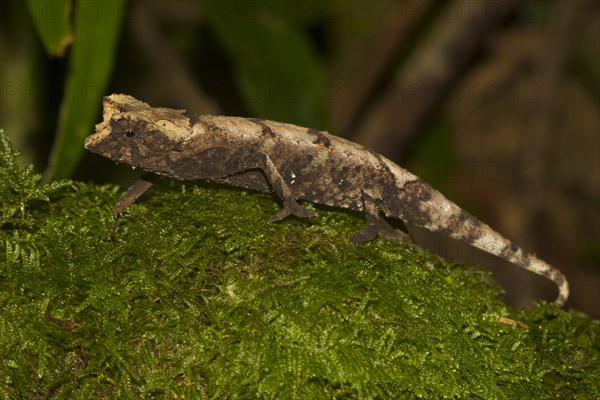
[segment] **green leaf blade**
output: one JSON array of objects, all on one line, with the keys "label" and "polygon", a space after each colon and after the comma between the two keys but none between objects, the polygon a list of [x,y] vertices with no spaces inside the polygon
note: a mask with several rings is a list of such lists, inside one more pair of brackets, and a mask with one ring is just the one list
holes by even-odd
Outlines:
[{"label": "green leaf blade", "polygon": [[68,0],[56,0],[51,2],[39,0],[27,0],[27,7],[46,50],[50,55],[60,57],[64,56],[65,50],[73,42],[73,36],[71,20],[72,5],[72,1]]},{"label": "green leaf blade", "polygon": [[124,10],[125,0],[120,0],[97,2],[90,0],[81,0],[78,4],[78,9],[75,20],[75,38],[70,61],[71,69],[68,77],[62,102],[57,135],[50,158],[50,163],[45,174],[47,179],[62,179],[71,176],[83,153],[83,141],[91,132],[97,114],[112,70]]}]

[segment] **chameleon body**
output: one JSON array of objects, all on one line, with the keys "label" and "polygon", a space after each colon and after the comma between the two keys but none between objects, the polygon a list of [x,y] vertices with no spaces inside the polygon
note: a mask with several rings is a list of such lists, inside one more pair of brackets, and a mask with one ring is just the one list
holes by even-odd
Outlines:
[{"label": "chameleon body", "polygon": [[[269,221],[278,221],[289,215],[312,217],[317,213],[299,205],[297,199],[364,212],[366,216],[365,228],[349,237],[354,243],[370,241],[383,233],[384,217],[389,217],[457,239],[552,280],[560,291],[555,303],[561,307],[568,298],[569,290],[567,280],[561,272],[516,245],[456,205],[419,178],[386,158],[362,146],[318,130],[268,120],[206,115],[196,116],[181,110],[152,107],[128,95],[114,94],[104,98],[103,121],[96,126],[96,132],[86,139],[85,146],[90,151],[150,172],[184,180],[207,179],[262,192],[274,192],[283,200],[283,209],[271,217]],[[151,186],[150,182],[141,179],[118,202],[114,210],[115,218]]]}]

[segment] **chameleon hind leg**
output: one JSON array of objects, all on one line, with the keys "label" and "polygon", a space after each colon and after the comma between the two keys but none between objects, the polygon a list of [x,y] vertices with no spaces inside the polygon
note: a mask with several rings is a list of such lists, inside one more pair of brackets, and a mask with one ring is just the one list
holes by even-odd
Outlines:
[{"label": "chameleon hind leg", "polygon": [[409,234],[393,227],[387,222],[381,214],[373,197],[363,191],[362,195],[363,205],[366,216],[366,222],[362,230],[356,232],[350,236],[350,239],[353,243],[358,244],[373,240],[379,236],[397,240],[402,240],[413,241]]}]

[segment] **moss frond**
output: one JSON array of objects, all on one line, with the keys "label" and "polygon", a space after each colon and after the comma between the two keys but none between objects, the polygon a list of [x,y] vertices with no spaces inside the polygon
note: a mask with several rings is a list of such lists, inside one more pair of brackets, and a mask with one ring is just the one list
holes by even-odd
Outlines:
[{"label": "moss frond", "polygon": [[27,215],[28,207],[37,201],[49,201],[49,195],[71,184],[68,180],[59,181],[41,185],[40,184],[41,175],[34,172],[34,167],[31,165],[23,169],[19,167],[17,160],[20,153],[12,148],[9,139],[0,128],[0,199],[2,199],[0,207],[0,226],[11,223],[20,224],[28,224]]}]

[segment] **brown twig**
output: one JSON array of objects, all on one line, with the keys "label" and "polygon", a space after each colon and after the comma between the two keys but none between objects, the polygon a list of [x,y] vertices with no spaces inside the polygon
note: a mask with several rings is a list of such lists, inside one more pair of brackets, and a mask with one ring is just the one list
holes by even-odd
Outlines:
[{"label": "brown twig", "polygon": [[445,3],[439,15],[439,20],[417,48],[412,56],[400,69],[395,81],[384,96],[376,102],[358,130],[359,134],[354,140],[392,158],[398,158],[402,150],[419,130],[426,119],[443,98],[460,72],[487,36],[495,27],[515,7],[515,2],[511,0],[496,2],[473,2],[466,0]]},{"label": "brown twig", "polygon": [[524,329],[529,329],[529,326],[524,323],[520,321],[515,320],[501,316],[500,316],[497,321],[497,322],[506,324],[511,325],[515,324]]},{"label": "brown twig", "polygon": [[156,79],[153,80],[153,92],[161,93],[169,102],[201,114],[218,114],[218,107],[215,101],[202,91],[200,86],[194,79],[185,61],[177,50],[173,48],[170,42],[163,37],[159,29],[159,19],[172,18],[177,23],[183,19],[182,23],[199,23],[201,13],[194,2],[185,2],[179,7],[186,7],[186,13],[178,12],[166,12],[165,7],[171,9],[179,2],[156,2],[138,1],[132,3],[131,15],[135,16],[130,24],[132,35],[139,49],[143,52],[151,66]]},{"label": "brown twig", "polygon": [[49,302],[48,304],[45,311],[45,319],[58,325],[65,329],[69,330],[77,327],[81,327],[82,325],[80,323],[69,321],[62,320],[54,317],[51,314],[52,306]]},{"label": "brown twig", "polygon": [[395,2],[391,3],[385,19],[371,41],[370,41],[356,62],[340,80],[337,86],[336,101],[331,103],[331,111],[333,128],[336,133],[343,136],[357,116],[357,112],[364,103],[394,55],[406,40],[409,33],[428,10],[431,4],[431,0],[412,0],[414,1]]}]

